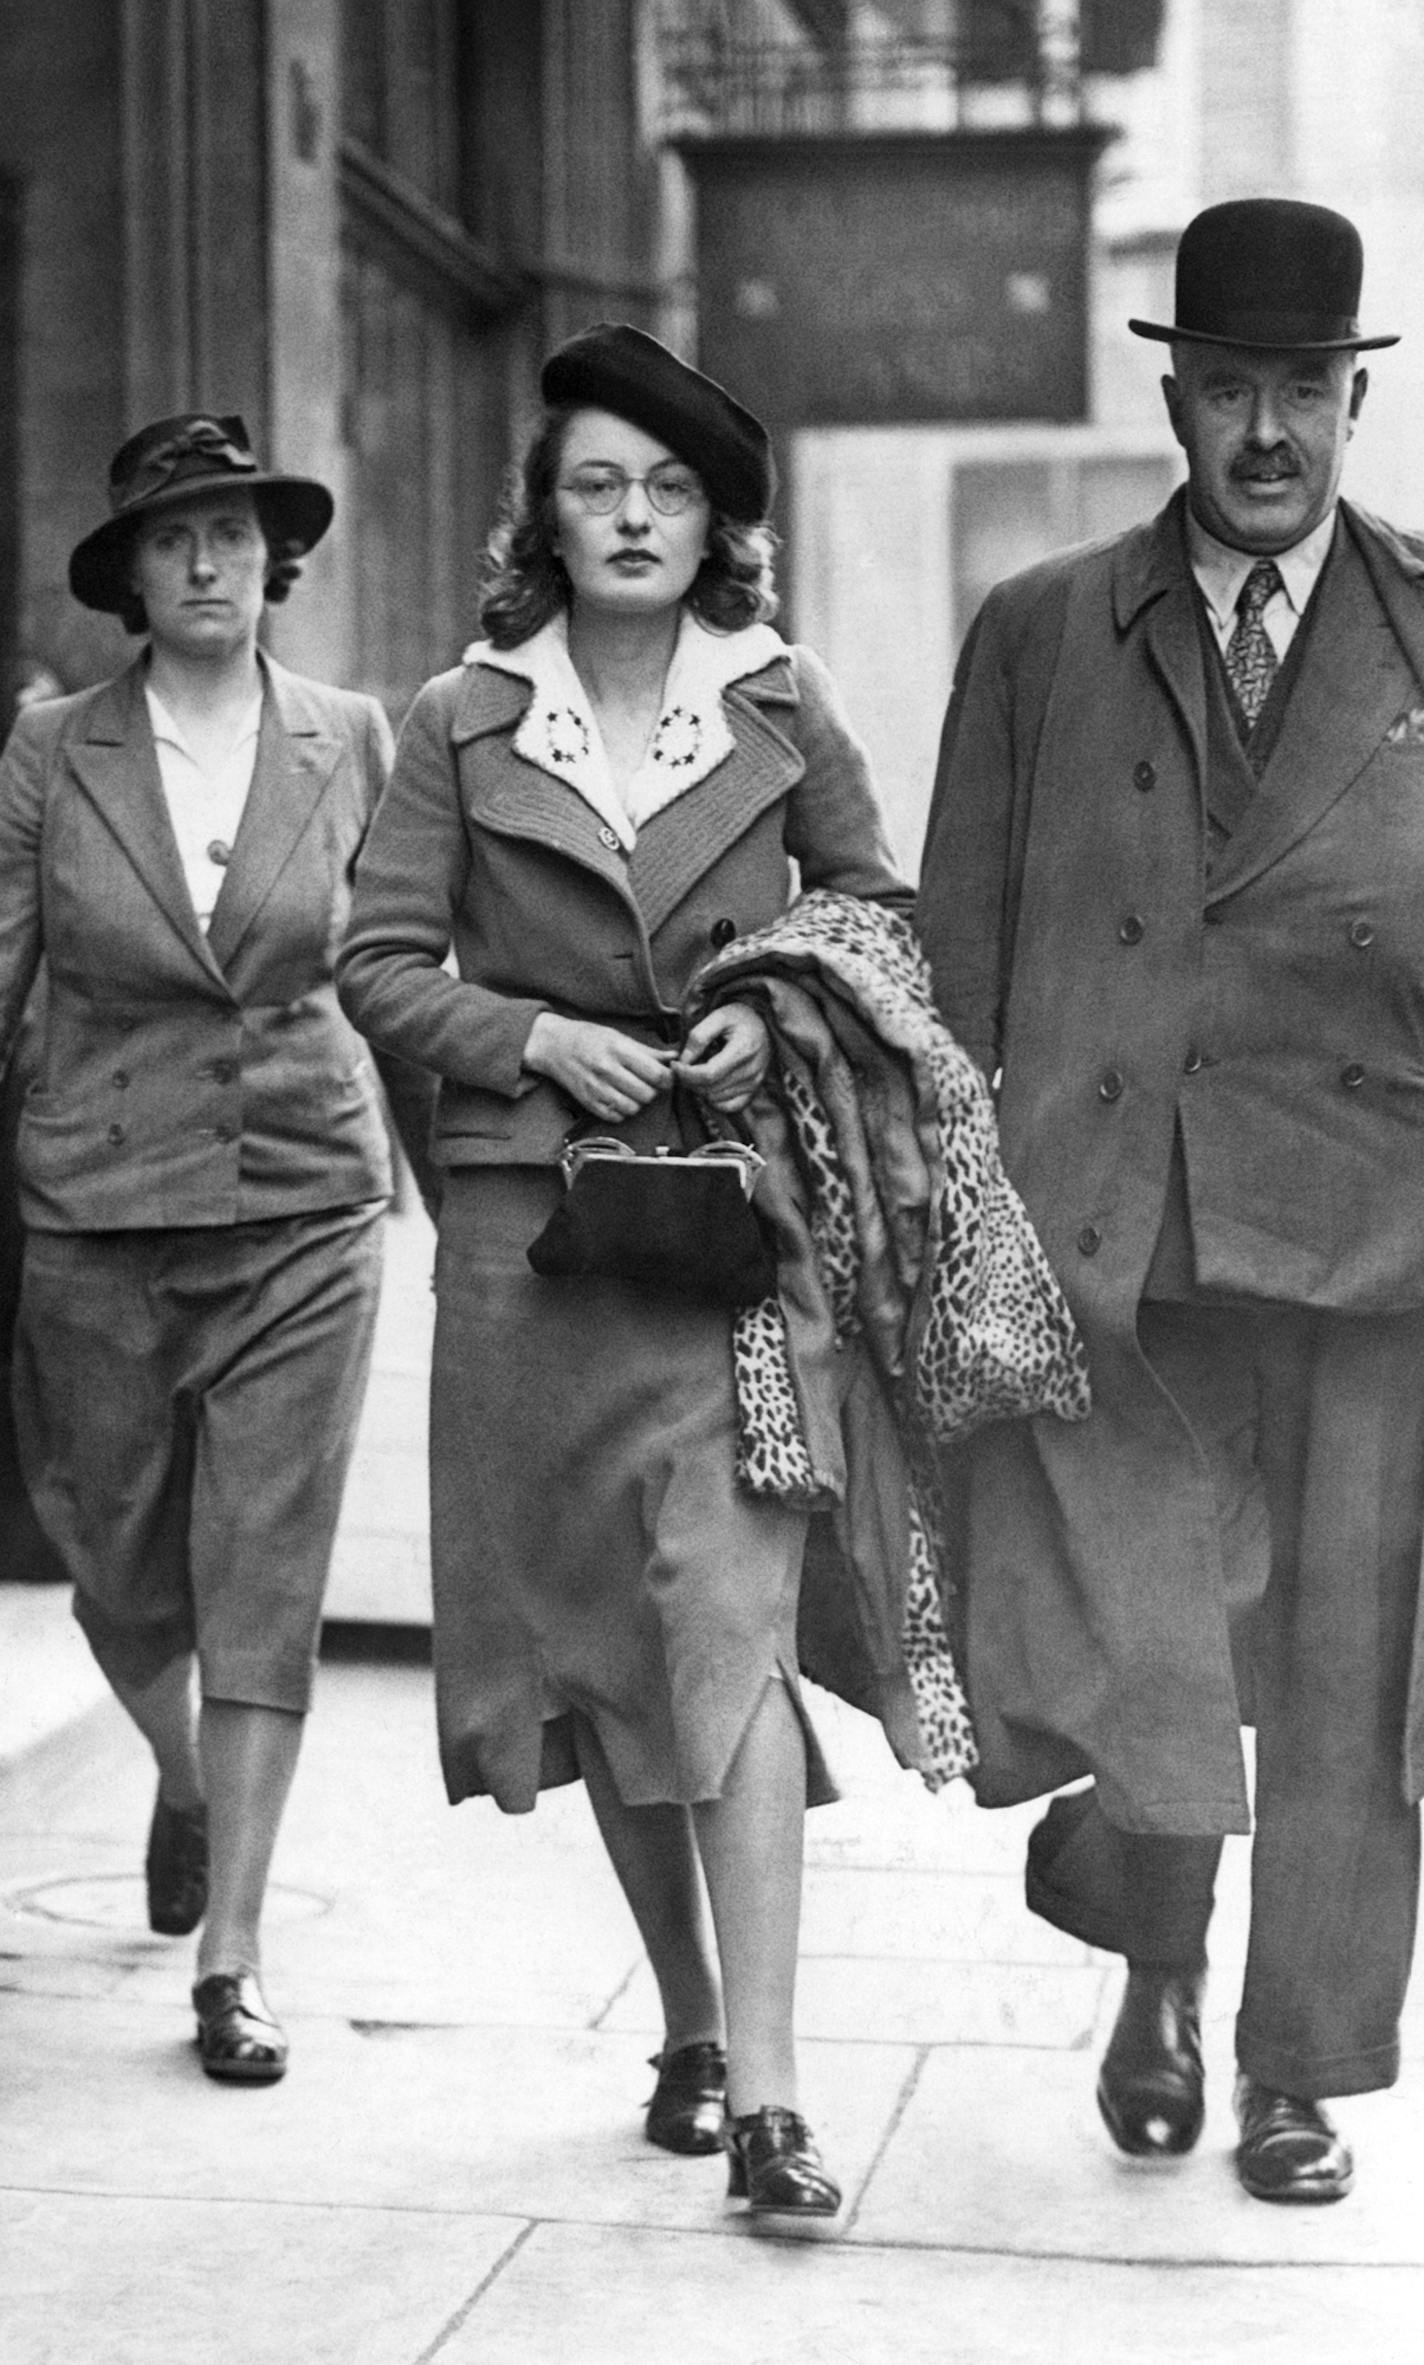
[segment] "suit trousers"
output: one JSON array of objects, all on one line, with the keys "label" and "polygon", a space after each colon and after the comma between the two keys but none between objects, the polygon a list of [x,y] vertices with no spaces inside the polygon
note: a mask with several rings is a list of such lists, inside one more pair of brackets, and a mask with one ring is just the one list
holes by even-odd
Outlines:
[{"label": "suit trousers", "polygon": [[[1399,2029],[1414,1944],[1419,1875],[1419,1812],[1406,1795],[1403,1740],[1424,1538],[1424,1311],[1357,1318],[1276,1305],[1144,1303],[1138,1321],[1143,1350],[1190,1425],[1216,1492],[1224,1596],[1242,1718],[1257,1730],[1249,1949],[1235,2043],[1241,2068],[1270,2087],[1308,2098],[1374,2090],[1398,2076]],[[1203,1963],[1221,1842],[1116,1831],[1089,1791],[1056,1800],[1030,1846],[1029,1903],[1059,1926],[1141,1963]]]},{"label": "suit trousers", "polygon": [[323,1593],[369,1366],[382,1263],[381,1201],[246,1224],[85,1234],[32,1231],[27,1239],[16,1349],[15,1406],[23,1467],[43,1524],[75,1585],[74,1612],[104,1673],[122,1686],[146,1686],[176,1659],[195,1654],[204,1697],[303,1713],[310,1703]]}]

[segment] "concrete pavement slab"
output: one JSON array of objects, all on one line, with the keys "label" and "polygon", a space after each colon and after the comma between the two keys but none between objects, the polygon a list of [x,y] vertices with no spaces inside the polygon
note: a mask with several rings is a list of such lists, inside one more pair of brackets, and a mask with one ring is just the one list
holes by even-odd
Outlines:
[{"label": "concrete pavement slab", "polygon": [[70,1611],[71,1588],[56,1583],[0,1583],[0,1772],[7,1768],[108,1697],[107,1686]]},{"label": "concrete pavement slab", "polygon": [[1418,2365],[1418,2323],[1424,2315],[1424,2273],[1410,2268],[1355,2275],[1291,2268],[1264,2275],[1224,2269],[1152,2270],[1101,2262],[1002,2260],[929,2251],[890,2252],[746,2240],[720,2243],[660,2234],[540,2225],[509,2257],[472,2312],[439,2349],[439,2365],[625,2365],[631,2359],[694,2365],[1046,2365],[1218,2365],[1235,2357],[1259,2365]]},{"label": "concrete pavement slab", "polygon": [[[878,2040],[910,2045],[1022,2045],[1060,2050],[1086,2047],[1099,2020],[1102,1995],[1111,1973],[1097,1961],[1073,1968],[1018,1963],[922,1962],[888,1953],[880,1958],[802,1956],[797,1979],[797,2027],[805,2038],[856,2044],[869,2032]],[[634,1978],[610,2010],[607,2024],[614,2028],[656,2025],[655,1991],[646,1963],[640,1963]]]},{"label": "concrete pavement slab", "polygon": [[[251,2356],[369,2364],[597,2365],[603,2355],[688,2364],[947,2360],[1329,2359],[1415,2357],[1424,2268],[1419,2069],[1397,2094],[1339,2106],[1361,2162],[1356,2196],[1332,2211],[1276,2211],[1245,2200],[1229,2172],[1229,2052],[1238,1968],[1224,1961],[1210,1988],[1211,2121],[1197,2157],[1155,2177],[1113,2155],[1091,2103],[1096,2046],[1115,2008],[1118,1968],[1032,1924],[1018,1901],[1021,1849],[1036,1810],[979,1815],[962,1791],[934,1799],[901,1774],[865,1721],[829,1705],[823,1712],[848,1796],[811,1818],[801,2014],[806,2110],[849,2194],[841,2241],[777,2250],[725,2205],[722,2163],[670,2159],[640,2136],[659,2022],[654,1988],[579,1788],[546,1795],[534,1816],[505,1819],[486,1801],[447,1808],[435,1762],[428,1669],[374,1639],[326,1664],[278,1860],[267,1940],[269,1986],[294,2039],[293,2071],[278,2088],[234,2093],[200,2076],[186,1999],[192,1946],[144,1930],[139,1866],[153,1783],[145,1752],[114,1709],[89,1717],[68,1756],[47,1745],[0,1782],[0,2191],[29,2208],[26,2249],[62,2277],[79,2207],[108,2227],[54,2290],[38,2365],[111,2365],[88,2341],[94,2275],[115,2293],[113,2365],[148,2365],[145,2279],[176,2246],[179,2294],[206,2221],[238,2291],[262,2291],[270,2226],[309,2274],[308,2313],[254,2312]],[[379,2317],[362,2347],[360,2283],[381,2273],[387,2225],[431,2221],[429,2305],[412,2303],[404,2353]],[[162,2365],[249,2365],[243,2348],[175,2348],[165,2323]],[[1221,1921],[1229,1936],[1243,1911],[1245,1850],[1227,1851]]]},{"label": "concrete pavement slab", "polygon": [[1313,2209],[1270,2206],[1247,2198],[1232,2173],[1230,2026],[1213,2031],[1208,2041],[1208,2120],[1199,2150],[1185,2161],[1162,2164],[1132,2162],[1115,2153],[1095,2110],[1093,2059],[999,2051],[939,2050],[931,2053],[879,2161],[856,2218],[855,2236],[874,2242],[937,2244],[1007,2254],[1252,2264],[1372,2263],[1424,2268],[1424,2159],[1417,2094],[1360,2098],[1329,2106],[1357,2151],[1356,2192],[1342,2204]]},{"label": "concrete pavement slab", "polygon": [[[368,2026],[290,2012],[293,2066],[279,2086],[236,2091],[203,2078],[191,2041],[191,2015],[181,2006],[74,2000],[52,1994],[6,1998],[4,2017],[12,2057],[3,2099],[8,2165],[0,2180],[38,2190],[237,2200],[256,2193],[271,2201],[349,2208],[425,2208],[724,2231],[725,2164],[718,2158],[684,2161],[646,2144],[640,2116],[652,2083],[643,2042],[545,2031]],[[914,2058],[892,2045],[805,2051],[806,2104],[850,2194],[862,2187],[910,2080]]]},{"label": "concrete pavement slab", "polygon": [[1033,1964],[1080,1968],[1090,1960],[1090,1949],[1024,1912],[1022,1874],[906,1870],[883,1866],[847,1867],[817,1863],[808,1867],[804,1887],[801,1945],[803,1957],[855,1955],[873,1959],[912,1954],[922,1961]]},{"label": "concrete pavement slab", "polygon": [[0,2233],[8,2263],[0,2301],[0,2351],[7,2365],[414,2365],[519,2239],[522,2228],[499,2219],[410,2211],[338,2211],[263,2202],[46,2195],[0,2199]]}]

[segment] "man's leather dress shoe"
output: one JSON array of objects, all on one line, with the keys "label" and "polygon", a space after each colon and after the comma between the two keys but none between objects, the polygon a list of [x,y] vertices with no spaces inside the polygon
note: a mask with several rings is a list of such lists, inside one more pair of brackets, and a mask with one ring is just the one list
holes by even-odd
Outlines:
[{"label": "man's leather dress shoe", "polygon": [[1130,2156],[1165,2158],[1189,2153],[1200,2135],[1204,2116],[1204,2082],[1200,2035],[1200,2006],[1205,1974],[1168,1967],[1129,1963],[1126,1990],[1100,2072],[1097,2095],[1100,2112],[1117,2146]]},{"label": "man's leather dress shoe", "polygon": [[1319,2204],[1340,2200],[1352,2189],[1353,2157],[1318,2103],[1269,2089],[1243,2073],[1238,2078],[1234,2100],[1241,2134],[1235,2157],[1238,2177],[1245,2190],[1254,2198],[1288,2204]]}]

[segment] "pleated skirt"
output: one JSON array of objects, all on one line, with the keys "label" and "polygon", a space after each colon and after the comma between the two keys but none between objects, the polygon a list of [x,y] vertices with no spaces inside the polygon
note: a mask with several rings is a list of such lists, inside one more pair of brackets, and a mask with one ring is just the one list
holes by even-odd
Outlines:
[{"label": "pleated skirt", "polygon": [[570,1718],[581,1715],[593,1727],[626,1804],[691,1803],[716,1798],[768,1682],[785,1681],[807,1735],[807,1803],[836,1796],[797,1683],[795,1629],[806,1514],[744,1493],[735,1480],[736,1422],[729,1316],[604,1280],[536,1277],[525,1254],[563,1190],[558,1174],[546,1168],[468,1167],[450,1172],[439,1227],[430,1431],[435,1670],[442,1767],[451,1799],[490,1793],[506,1812],[531,1810],[540,1788],[577,1777]]}]

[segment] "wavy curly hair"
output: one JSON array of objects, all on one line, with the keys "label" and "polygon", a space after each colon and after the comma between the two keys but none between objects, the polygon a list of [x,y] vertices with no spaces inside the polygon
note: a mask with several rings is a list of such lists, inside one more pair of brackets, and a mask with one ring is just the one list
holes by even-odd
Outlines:
[{"label": "wavy curly hair", "polygon": [[[251,495],[257,519],[267,551],[267,567],[264,584],[264,602],[273,607],[285,601],[299,576],[305,552],[300,542],[279,533],[278,526],[281,503],[264,503],[264,488],[254,488]],[[145,635],[150,628],[142,596],[134,589],[127,592],[122,605],[114,610],[127,633],[136,636]],[[138,529],[137,522],[128,545],[128,558],[132,555]]]},{"label": "wavy curly hair", "polygon": [[[494,647],[508,650],[526,640],[569,604],[569,579],[554,547],[556,532],[555,494],[566,430],[580,405],[550,408],[530,443],[522,467],[510,473],[497,521],[487,543],[481,577],[480,623]],[[779,606],[772,570],[777,537],[768,523],[747,526],[712,508],[705,555],[686,597],[688,605],[708,627],[727,633],[775,616]]]}]

